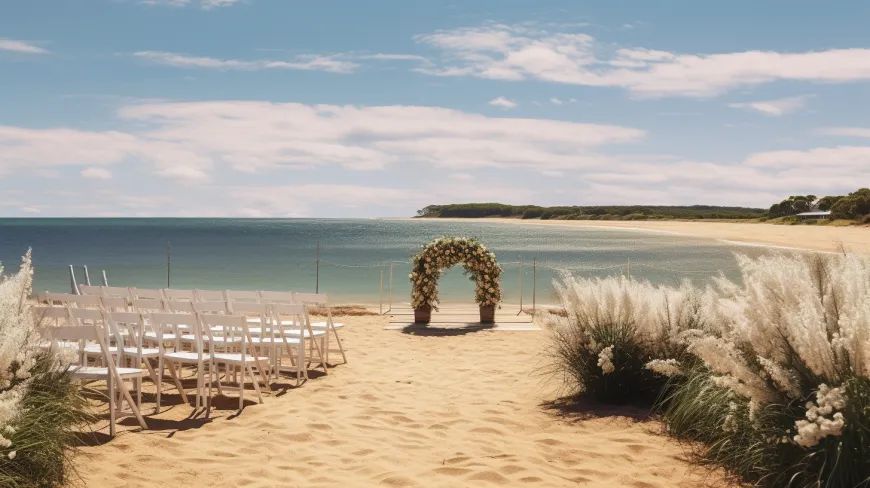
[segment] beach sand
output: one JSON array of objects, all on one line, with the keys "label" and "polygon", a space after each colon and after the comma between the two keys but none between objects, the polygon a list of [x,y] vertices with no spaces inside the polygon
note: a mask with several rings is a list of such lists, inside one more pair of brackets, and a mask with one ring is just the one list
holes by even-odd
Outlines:
[{"label": "beach sand", "polygon": [[386,316],[343,317],[348,326],[341,331],[351,364],[340,366],[298,388],[267,397],[263,405],[252,404],[235,416],[236,399],[221,400],[209,420],[186,420],[192,411],[173,394],[167,396],[172,408],[149,420],[151,430],[135,431],[129,418],[116,439],[82,449],[75,462],[86,486],[269,486],[294,487],[382,486],[405,487],[524,486],[663,487],[729,486],[720,474],[691,463],[688,448],[661,434],[662,426],[639,409],[588,407],[566,412],[551,404],[563,391],[558,380],[539,371],[546,363],[547,330],[516,332],[484,330],[466,334],[423,336],[385,329]]},{"label": "beach sand", "polygon": [[870,254],[870,226],[785,225],[750,222],[674,221],[604,221],[532,220],[496,218],[484,219],[440,219],[466,222],[487,221],[523,225],[534,225],[619,229],[651,231],[711,239],[740,244],[831,252],[838,252],[842,249],[859,254]]}]

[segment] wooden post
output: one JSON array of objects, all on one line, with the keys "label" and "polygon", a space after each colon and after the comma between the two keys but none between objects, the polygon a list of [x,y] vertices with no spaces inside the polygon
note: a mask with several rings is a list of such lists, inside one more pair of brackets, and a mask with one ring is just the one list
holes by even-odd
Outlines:
[{"label": "wooden post", "polygon": [[380,276],[379,287],[379,314],[383,316],[383,289],[384,275],[384,271],[382,267],[379,272]]},{"label": "wooden post", "polygon": [[107,278],[107,274],[105,270],[101,270],[102,274],[103,286],[109,286]]}]

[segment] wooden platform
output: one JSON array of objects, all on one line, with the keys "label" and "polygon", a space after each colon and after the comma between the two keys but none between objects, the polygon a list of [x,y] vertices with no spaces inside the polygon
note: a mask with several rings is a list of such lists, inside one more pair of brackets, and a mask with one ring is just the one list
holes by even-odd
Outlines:
[{"label": "wooden platform", "polygon": [[524,313],[516,313],[520,310],[518,306],[503,305],[501,309],[496,310],[494,324],[482,324],[479,320],[479,308],[475,305],[442,305],[438,311],[432,311],[431,322],[427,325],[414,323],[414,311],[407,303],[393,308],[388,314],[390,321],[385,330],[401,330],[416,331],[442,329],[442,330],[469,331],[488,329],[500,331],[530,331],[541,330],[533,323],[531,315]]}]

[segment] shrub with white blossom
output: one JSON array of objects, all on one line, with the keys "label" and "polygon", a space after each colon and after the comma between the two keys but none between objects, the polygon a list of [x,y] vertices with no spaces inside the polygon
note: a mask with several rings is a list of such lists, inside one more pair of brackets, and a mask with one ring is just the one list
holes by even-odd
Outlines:
[{"label": "shrub with white blossom", "polygon": [[32,319],[30,298],[33,272],[30,253],[28,250],[17,273],[5,277],[0,265],[0,487],[47,487],[64,485],[69,476],[71,449],[77,441],[76,430],[91,420],[85,400],[78,386],[72,382],[69,374],[55,359],[39,348],[38,324]]},{"label": "shrub with white blossom", "polygon": [[425,245],[418,254],[413,257],[410,278],[412,289],[411,303],[414,308],[427,307],[438,308],[438,282],[443,270],[457,264],[462,264],[468,277],[476,283],[475,301],[482,306],[496,306],[501,300],[500,276],[501,269],[496,260],[495,254],[474,238],[462,237],[441,237]]},{"label": "shrub with white blossom", "polygon": [[[719,298],[705,309],[707,329],[688,336],[689,351],[703,362],[703,371],[695,370],[695,377],[678,387],[665,409],[665,419],[672,432],[709,443],[706,456],[768,486],[819,486],[856,486],[870,483],[870,259],[849,255],[774,255],[753,259],[737,256],[742,275],[740,284],[719,278],[715,292]],[[735,405],[726,411],[724,404]]]},{"label": "shrub with white blossom", "polygon": [[600,400],[616,402],[640,400],[652,401],[668,377],[680,371],[685,349],[684,335],[686,331],[701,328],[701,313],[706,295],[684,282],[679,288],[653,285],[646,281],[638,281],[620,277],[586,279],[565,275],[555,287],[566,313],[564,317],[555,314],[546,317],[554,333],[554,351],[557,370],[565,374],[571,385],[579,392],[592,395]]},{"label": "shrub with white blossom", "polygon": [[870,259],[851,255],[774,255],[753,259],[736,257],[742,273],[740,283],[721,278],[704,291],[685,283],[676,288],[617,278],[591,279],[567,278],[556,287],[568,317],[553,317],[557,367],[574,382],[579,391],[607,401],[635,398],[641,394],[658,399],[656,403],[671,434],[703,443],[702,457],[762,486],[829,487],[870,487]]}]

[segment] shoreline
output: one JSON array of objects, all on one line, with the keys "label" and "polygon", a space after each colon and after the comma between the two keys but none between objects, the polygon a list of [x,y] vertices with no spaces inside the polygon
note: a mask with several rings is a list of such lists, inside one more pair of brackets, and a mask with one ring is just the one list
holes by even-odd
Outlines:
[{"label": "shoreline", "polygon": [[688,221],[669,220],[665,221],[623,221],[549,220],[498,218],[434,218],[428,219],[408,218],[403,220],[427,220],[461,222],[477,221],[504,224],[618,230],[658,233],[710,239],[731,245],[767,247],[777,249],[824,252],[828,253],[846,251],[861,254],[870,254],[870,228],[863,226],[846,226],[842,227],[801,225],[783,225],[758,222],[744,223],[740,222]]}]

